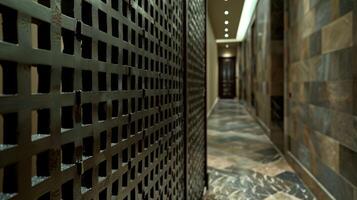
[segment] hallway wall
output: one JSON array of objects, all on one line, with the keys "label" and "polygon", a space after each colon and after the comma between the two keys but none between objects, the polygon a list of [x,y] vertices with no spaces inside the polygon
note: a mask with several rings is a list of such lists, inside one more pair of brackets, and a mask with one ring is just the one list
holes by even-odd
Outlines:
[{"label": "hallway wall", "polygon": [[290,0],[288,7],[288,24],[287,53],[286,57],[288,65],[286,67],[288,77],[287,100],[288,109],[286,114],[287,120],[288,150],[296,159],[297,163],[302,164],[335,198],[344,200],[357,198],[357,91],[357,64],[353,57],[356,56],[357,26],[357,1],[350,0],[336,1],[310,1]]},{"label": "hallway wall", "polygon": [[243,91],[247,91],[243,97],[251,114],[257,117],[258,120],[265,129],[273,142],[277,146],[282,150],[283,148],[283,89],[283,37],[283,6],[284,4],[282,0],[265,0],[258,3],[255,14],[255,19],[252,23],[250,28],[247,33],[246,40],[240,45],[239,50],[241,57],[240,65]]},{"label": "hallway wall", "polygon": [[[273,13],[268,9],[278,9],[273,4],[269,6],[269,1],[259,1],[254,18],[256,30],[251,26],[247,34],[246,39],[239,47],[240,63],[241,90],[243,94],[239,97],[245,101],[248,108],[261,121],[271,129],[274,119],[273,101],[275,96],[282,96],[284,90],[284,131],[286,156],[314,192],[319,199],[327,199],[332,198],[344,200],[357,198],[357,64],[352,56],[357,55],[357,1],[349,0],[293,0],[285,1],[285,33],[278,25],[276,30],[271,29],[274,25],[271,19],[281,16],[281,12]],[[285,66],[281,61],[283,45]],[[256,52],[257,57],[254,57],[254,47],[257,47]],[[275,39],[274,33],[284,33],[284,35],[277,34]],[[283,68],[285,77],[281,76]],[[270,137],[275,144],[274,137]],[[281,88],[285,83],[285,89]],[[257,43],[253,44],[255,38]],[[252,93],[256,99],[252,98]]]},{"label": "hallway wall", "polygon": [[218,50],[216,42],[216,40],[212,27],[209,17],[207,17],[207,70],[207,110],[209,111],[213,109],[214,104],[216,101],[218,97]]}]

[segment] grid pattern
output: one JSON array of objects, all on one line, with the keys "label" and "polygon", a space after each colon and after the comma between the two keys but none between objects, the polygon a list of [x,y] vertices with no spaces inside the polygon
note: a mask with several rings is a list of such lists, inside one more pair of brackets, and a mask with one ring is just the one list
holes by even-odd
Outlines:
[{"label": "grid pattern", "polygon": [[182,0],[176,0],[43,0],[1,0],[0,5],[0,18],[2,22],[0,40],[0,73],[1,77],[0,118],[1,131],[0,146],[0,199],[14,198],[21,199],[184,199],[184,133],[182,127],[183,98],[182,49]]},{"label": "grid pattern", "polygon": [[189,199],[200,199],[203,193],[204,188],[207,184],[206,155],[205,139],[206,131],[206,109],[205,111],[206,95],[205,91],[206,85],[205,75],[206,73],[206,57],[205,50],[206,36],[205,38],[206,30],[205,24],[206,22],[206,17],[205,0],[188,0],[187,25],[188,30],[187,35],[187,80],[187,127],[188,125],[187,134],[188,143],[187,145],[188,167],[187,165],[189,179],[187,188]]}]

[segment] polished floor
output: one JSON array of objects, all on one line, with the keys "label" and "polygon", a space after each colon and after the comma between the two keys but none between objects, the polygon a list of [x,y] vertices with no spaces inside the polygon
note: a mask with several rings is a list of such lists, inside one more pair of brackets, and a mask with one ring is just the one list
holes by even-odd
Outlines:
[{"label": "polished floor", "polygon": [[279,152],[274,147],[259,125],[254,120],[238,102],[234,100],[220,100],[208,120],[208,156],[209,178],[209,191],[206,197],[209,200],[306,200],[315,199],[313,196]]}]

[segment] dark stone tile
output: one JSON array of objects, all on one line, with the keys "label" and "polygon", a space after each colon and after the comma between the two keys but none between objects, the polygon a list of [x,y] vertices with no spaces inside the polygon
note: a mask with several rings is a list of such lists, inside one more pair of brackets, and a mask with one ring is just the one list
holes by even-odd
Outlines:
[{"label": "dark stone tile", "polygon": [[355,125],[355,117],[349,114],[347,114],[339,112],[331,111],[332,116],[331,131],[329,135],[338,141],[351,149],[355,151],[357,151],[357,139],[356,134],[357,133],[354,123]]},{"label": "dark stone tile", "polygon": [[311,9],[317,5],[321,0],[310,0],[309,5],[310,3],[310,9]]},{"label": "dark stone tile", "polygon": [[292,148],[292,152],[295,156],[307,169],[311,170],[311,162],[309,150],[302,144],[300,143],[302,142],[292,140],[291,143]]},{"label": "dark stone tile", "polygon": [[327,83],[327,85],[329,105],[331,109],[342,112],[348,114],[352,114],[353,112],[353,99],[352,95],[353,87],[353,81],[332,81]]},{"label": "dark stone tile", "polygon": [[337,199],[335,200],[343,200],[352,199],[353,197],[353,189],[351,185],[346,182],[343,178],[324,164],[318,159],[316,159],[318,168],[318,171],[317,178],[328,191]]},{"label": "dark stone tile", "polygon": [[353,10],[353,4],[355,0],[341,0],[339,1],[340,5],[340,16],[342,16],[349,12]]},{"label": "dark stone tile", "polygon": [[343,176],[353,184],[356,186],[357,186],[357,152],[353,151],[346,147],[342,145],[340,145],[340,172],[342,175]]},{"label": "dark stone tile", "polygon": [[322,56],[322,61],[321,68],[318,73],[319,73],[319,80],[328,80],[332,81],[337,80],[352,80],[354,75],[354,68],[352,64],[353,62],[353,48],[348,48],[330,53],[324,54]]},{"label": "dark stone tile", "polygon": [[321,30],[320,30],[318,31],[317,31],[310,36],[310,57],[311,57],[321,54]]},{"label": "dark stone tile", "polygon": [[331,117],[330,110],[327,108],[315,106],[310,106],[309,109],[309,119],[312,130],[313,129],[322,133],[322,134],[326,134],[330,132],[331,130]]},{"label": "dark stone tile", "polygon": [[331,21],[331,12],[332,14],[331,5],[331,1],[325,0],[323,0],[318,3],[317,4],[315,8],[316,10],[315,19],[316,17],[315,22],[316,30],[318,30],[320,29]]}]

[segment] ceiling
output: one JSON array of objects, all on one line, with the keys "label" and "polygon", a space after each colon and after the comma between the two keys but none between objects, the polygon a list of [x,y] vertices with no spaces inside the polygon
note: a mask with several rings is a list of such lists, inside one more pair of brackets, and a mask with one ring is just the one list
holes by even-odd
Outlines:
[{"label": "ceiling", "polygon": [[[216,39],[235,39],[237,31],[241,13],[242,11],[244,0],[208,0],[208,13],[211,23]],[[228,28],[228,31],[229,37],[225,37],[225,28]],[[229,24],[225,26],[225,20],[229,20]],[[230,13],[227,15],[225,15],[224,11],[228,11]]]},{"label": "ceiling", "polygon": [[236,57],[237,55],[237,44],[239,43],[231,43],[227,44],[223,43],[219,43],[218,45],[217,43],[218,51],[218,57]]}]

